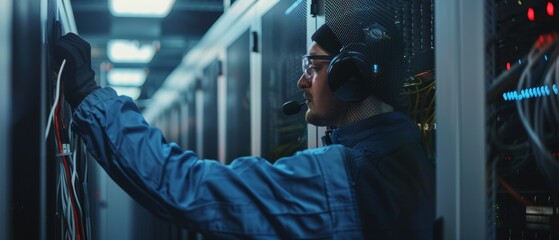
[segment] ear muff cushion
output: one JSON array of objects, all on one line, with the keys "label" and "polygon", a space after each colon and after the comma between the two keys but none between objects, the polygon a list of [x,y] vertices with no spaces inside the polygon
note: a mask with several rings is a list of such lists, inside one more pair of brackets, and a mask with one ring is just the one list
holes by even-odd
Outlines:
[{"label": "ear muff cushion", "polygon": [[356,51],[344,51],[336,56],[330,63],[328,69],[328,83],[335,96],[342,101],[347,102],[356,102],[364,100],[369,95],[370,95],[373,83],[372,79],[372,73],[367,66],[367,63],[362,54]]}]

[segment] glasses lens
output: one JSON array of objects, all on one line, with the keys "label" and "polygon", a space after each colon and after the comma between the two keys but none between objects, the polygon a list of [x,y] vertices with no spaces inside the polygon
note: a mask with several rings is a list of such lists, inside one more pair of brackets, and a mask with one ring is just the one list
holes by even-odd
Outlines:
[{"label": "glasses lens", "polygon": [[306,78],[310,78],[314,75],[316,70],[315,69],[312,64],[313,64],[311,60],[320,61],[324,61],[329,62],[332,58],[332,56],[324,55],[307,55],[302,58],[302,68],[304,75]]},{"label": "glasses lens", "polygon": [[310,64],[310,62],[307,56],[304,56],[302,59],[302,69],[303,73],[306,78],[310,78],[310,74],[311,75],[309,71],[310,69],[309,70]]}]

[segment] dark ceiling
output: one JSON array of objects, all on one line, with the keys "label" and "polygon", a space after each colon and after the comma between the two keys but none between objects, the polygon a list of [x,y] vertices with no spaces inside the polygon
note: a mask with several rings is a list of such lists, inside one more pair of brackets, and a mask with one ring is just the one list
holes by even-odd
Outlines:
[{"label": "dark ceiling", "polygon": [[144,64],[120,64],[112,63],[114,68],[130,68],[137,67],[147,69],[149,73],[139,98],[140,102],[151,97],[171,72],[179,64],[183,57],[191,48],[195,46],[202,37],[224,11],[224,0],[177,0],[168,16],[164,18],[137,18],[115,17],[111,15],[108,5],[108,0],[71,0],[78,33],[92,45],[92,65],[95,71],[99,73],[101,64],[109,61],[106,52],[107,41],[113,39],[126,39],[152,42],[156,40],[160,42],[161,47],[150,63]]}]

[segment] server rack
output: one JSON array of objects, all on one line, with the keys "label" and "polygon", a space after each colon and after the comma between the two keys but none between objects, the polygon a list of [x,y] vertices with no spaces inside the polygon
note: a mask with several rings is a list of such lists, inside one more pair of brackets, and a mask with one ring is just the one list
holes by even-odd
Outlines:
[{"label": "server rack", "polygon": [[255,89],[261,93],[261,117],[255,121],[261,121],[262,132],[259,137],[260,141],[261,156],[273,162],[280,157],[292,155],[295,151],[307,148],[307,134],[309,125],[305,122],[303,113],[290,116],[286,116],[281,109],[282,104],[289,100],[304,101],[301,90],[297,86],[297,82],[301,75],[300,63],[301,57],[307,50],[307,20],[312,18],[305,3],[293,1],[282,1],[261,17],[261,28],[258,32],[262,40],[258,50],[262,58],[256,63],[262,66],[261,74],[257,78],[262,79],[260,88]]},{"label": "server rack", "polygon": [[203,70],[203,78],[198,82],[197,87],[199,89],[203,92],[204,106],[203,116],[204,120],[202,121],[203,127],[202,126],[203,131],[200,133],[203,139],[203,151],[200,153],[203,158],[208,159],[218,159],[218,106],[218,91],[217,89],[218,79],[222,71],[222,64],[220,60],[215,60]]},{"label": "server rack", "polygon": [[557,121],[557,81],[552,77],[557,64],[556,45],[559,20],[555,13],[556,1],[515,2],[511,1],[486,1],[486,30],[489,40],[486,47],[487,75],[486,81],[487,139],[488,144],[487,165],[491,173],[488,183],[492,183],[488,203],[488,212],[492,214],[489,223],[490,236],[499,239],[556,239],[559,235],[559,208],[558,199],[559,185],[555,183],[559,173],[557,158],[559,133]]},{"label": "server rack", "polygon": [[25,1],[2,1],[2,16],[6,19],[2,23],[2,48],[4,53],[2,61],[2,91],[7,91],[2,96],[2,120],[2,142],[3,165],[2,171],[6,171],[1,182],[5,184],[2,203],[8,213],[3,215],[1,232],[6,239],[50,239],[59,236],[59,220],[57,209],[56,183],[57,175],[52,136],[46,134],[47,113],[54,95],[52,90],[55,83],[53,49],[53,44],[57,37],[64,32],[75,31],[69,0]]},{"label": "server rack", "polygon": [[226,142],[225,148],[226,156],[226,163],[230,162],[234,159],[243,156],[251,155],[251,147],[249,143],[251,142],[251,124],[250,117],[251,113],[250,82],[250,43],[249,32],[245,31],[240,37],[235,40],[232,44],[227,47],[226,62],[226,109],[226,130],[225,134]]},{"label": "server rack", "polygon": [[[556,162],[557,123],[550,112],[556,111],[556,107],[541,107],[543,102],[556,100],[555,84],[546,81],[546,75],[556,60],[553,52],[543,52],[539,55],[527,55],[539,50],[543,45],[556,43],[557,21],[554,11],[555,1],[437,1],[436,6],[437,75],[440,79],[436,98],[445,100],[438,102],[438,118],[441,123],[438,130],[437,209],[442,239],[555,239],[558,235],[557,185],[553,179],[559,176]],[[525,85],[519,85],[526,74],[533,75]],[[543,118],[531,118],[527,122],[521,119],[523,114]],[[534,132],[534,125],[540,128],[536,135],[529,135],[530,129]],[[541,128],[546,130],[545,135],[541,134]]]}]

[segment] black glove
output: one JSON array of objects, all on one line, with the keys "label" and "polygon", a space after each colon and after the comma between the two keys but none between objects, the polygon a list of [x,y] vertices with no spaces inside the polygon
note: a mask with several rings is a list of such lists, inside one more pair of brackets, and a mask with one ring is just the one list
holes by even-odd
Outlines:
[{"label": "black glove", "polygon": [[55,57],[56,63],[60,66],[63,60],[66,60],[65,66],[61,77],[62,77],[65,98],[70,105],[74,108],[76,108],[88,94],[92,92],[99,87],[94,79],[95,73],[91,67],[91,48],[90,44],[75,34],[69,32],[68,34],[58,39],[55,46]]}]

